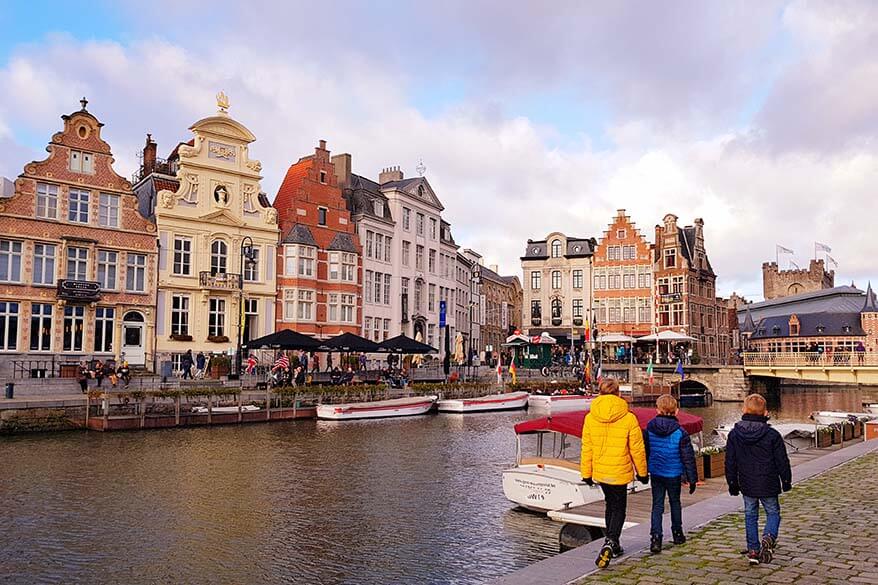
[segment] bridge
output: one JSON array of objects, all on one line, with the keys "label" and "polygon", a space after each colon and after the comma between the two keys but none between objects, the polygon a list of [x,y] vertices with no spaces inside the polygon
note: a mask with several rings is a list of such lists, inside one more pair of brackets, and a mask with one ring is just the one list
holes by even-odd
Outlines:
[{"label": "bridge", "polygon": [[743,354],[744,370],[747,376],[753,376],[838,383],[878,385],[878,354],[862,352],[837,352],[748,352]]}]

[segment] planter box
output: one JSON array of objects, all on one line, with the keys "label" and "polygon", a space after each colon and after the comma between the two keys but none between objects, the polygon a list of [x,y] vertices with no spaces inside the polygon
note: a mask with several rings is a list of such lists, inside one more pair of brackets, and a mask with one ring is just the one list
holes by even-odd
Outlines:
[{"label": "planter box", "polygon": [[706,478],[717,478],[724,477],[725,469],[724,470],[725,456],[725,452],[721,452],[716,454],[704,455],[702,456],[703,460],[704,473]]},{"label": "planter box", "polygon": [[833,425],[832,430],[832,444],[841,444],[842,434],[841,429]]},{"label": "planter box", "polygon": [[854,425],[850,424],[842,424],[843,440],[845,441],[849,441],[853,439],[853,431]]},{"label": "planter box", "polygon": [[817,432],[817,448],[823,448],[831,446],[832,442],[832,433],[822,432]]},{"label": "planter box", "polygon": [[695,458],[695,463],[698,481],[702,481],[705,477],[704,472],[704,456],[700,456]]},{"label": "planter box", "polygon": [[859,421],[858,421],[854,424],[853,429],[853,438],[859,438],[862,436],[863,432],[863,423]]}]

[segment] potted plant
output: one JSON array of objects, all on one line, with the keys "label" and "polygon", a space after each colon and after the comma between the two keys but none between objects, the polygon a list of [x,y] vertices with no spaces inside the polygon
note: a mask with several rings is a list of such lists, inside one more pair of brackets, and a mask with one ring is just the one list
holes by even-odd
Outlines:
[{"label": "potted plant", "polygon": [[842,436],[844,441],[849,441],[853,439],[853,431],[854,423],[850,421],[844,421],[842,424]]},{"label": "potted plant", "polygon": [[695,462],[697,477],[698,481],[702,481],[705,477],[704,470],[704,458],[701,456],[695,456]]},{"label": "potted plant", "polygon": [[701,453],[703,461],[704,472],[705,478],[716,478],[723,477],[725,473],[725,447],[715,446],[702,448]]},{"label": "potted plant", "polygon": [[858,420],[853,423],[853,438],[861,438],[863,431],[863,423]]},{"label": "potted plant", "polygon": [[832,428],[826,426],[818,428],[816,436],[817,436],[817,447],[822,448],[829,447],[832,443]]},{"label": "potted plant", "polygon": [[231,370],[231,361],[229,357],[224,355],[218,355],[212,357],[210,361],[210,376],[214,379],[218,379],[222,376],[227,376]]},{"label": "potted plant", "polygon": [[830,427],[832,430],[832,444],[840,444],[842,440],[842,432],[839,424],[834,424]]}]

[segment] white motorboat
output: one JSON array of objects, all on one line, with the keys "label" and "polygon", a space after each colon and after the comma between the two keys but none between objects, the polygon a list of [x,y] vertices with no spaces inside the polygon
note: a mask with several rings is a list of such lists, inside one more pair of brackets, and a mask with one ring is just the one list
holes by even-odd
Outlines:
[{"label": "white motorboat", "polygon": [[[238,413],[239,411],[238,406],[226,406],[224,407],[212,407],[209,411],[213,414]],[[258,411],[261,409],[254,405],[242,405],[240,409],[241,412],[249,412]],[[206,414],[209,412],[207,407],[193,407],[191,412],[198,414]]]},{"label": "white motorboat", "polygon": [[[800,423],[779,423],[769,422],[770,425],[781,434],[788,451],[796,451],[809,448],[815,446],[815,441],[814,437],[816,429],[816,424]],[[733,423],[718,426],[714,431],[721,439],[723,443],[727,442],[729,433],[734,427]]]},{"label": "white motorboat", "polygon": [[379,401],[342,404],[321,404],[317,406],[317,419],[340,420],[410,416],[425,414],[430,411],[437,400],[437,396],[432,395],[428,396],[411,397]]},{"label": "white motorboat", "polygon": [[728,435],[734,426],[733,424],[726,424],[718,426],[713,431],[719,436],[723,443],[726,443],[728,439]]},{"label": "white motorboat", "polygon": [[819,411],[811,414],[811,418],[819,425],[828,425],[847,422],[870,420],[878,418],[878,414],[874,414],[866,412],[860,413],[856,413],[836,411]]},{"label": "white motorboat", "polygon": [[470,399],[444,399],[438,401],[438,411],[443,412],[464,413],[503,410],[510,410],[526,408],[528,400],[528,393],[521,391],[508,393],[496,394]]},{"label": "white motorboat", "polygon": [[[515,425],[517,445],[515,466],[502,471],[502,483],[504,494],[510,501],[526,509],[541,512],[568,509],[603,499],[602,491],[597,487],[591,487],[581,481],[580,464],[575,460],[579,455],[578,442],[574,445],[568,444],[568,439],[581,437],[586,410],[580,410],[530,420]],[[703,422],[700,417],[681,413],[681,425],[694,437],[700,438]],[[522,457],[521,436],[535,435],[537,443],[536,457]],[[656,415],[655,409],[635,408],[630,410],[637,416],[642,428]],[[634,482],[628,486],[631,492],[650,488]],[[551,452],[549,457],[542,456],[544,445]]]},{"label": "white motorboat", "polygon": [[594,396],[583,394],[570,393],[568,394],[530,394],[527,400],[528,409],[536,409],[545,412],[550,415],[559,412],[565,412],[585,410],[589,408]]},{"label": "white motorboat", "polygon": [[863,405],[865,412],[870,413],[868,414],[878,415],[878,403],[864,403]]}]

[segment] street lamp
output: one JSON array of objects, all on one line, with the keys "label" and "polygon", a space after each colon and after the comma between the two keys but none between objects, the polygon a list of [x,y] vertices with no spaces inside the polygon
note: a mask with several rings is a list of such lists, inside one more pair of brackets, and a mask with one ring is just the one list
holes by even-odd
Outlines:
[{"label": "street lamp", "polygon": [[476,306],[480,306],[479,291],[479,287],[481,283],[481,274],[479,265],[475,262],[471,280],[470,301],[470,310],[469,314],[470,318],[469,329],[469,345],[467,355],[467,365],[472,366],[473,348],[473,326]]},{"label": "street lamp", "polygon": [[244,306],[243,290],[245,259],[248,267],[253,266],[256,262],[253,239],[249,236],[245,236],[242,240],[240,248],[239,263],[239,278],[238,282],[239,294],[239,316],[237,332],[236,372],[239,380],[241,379],[242,371],[242,336],[245,318],[246,314]]}]

